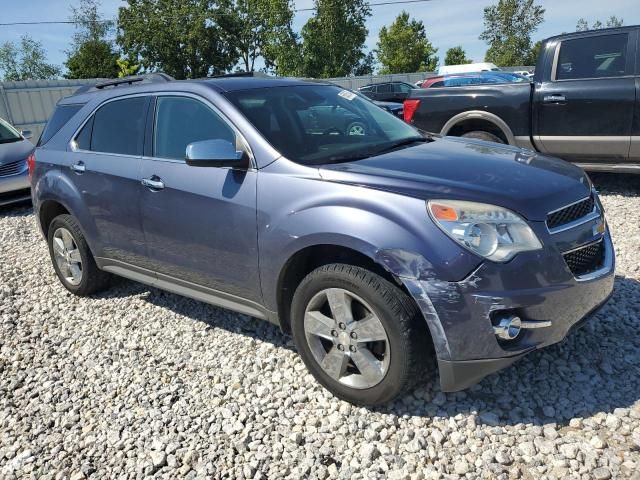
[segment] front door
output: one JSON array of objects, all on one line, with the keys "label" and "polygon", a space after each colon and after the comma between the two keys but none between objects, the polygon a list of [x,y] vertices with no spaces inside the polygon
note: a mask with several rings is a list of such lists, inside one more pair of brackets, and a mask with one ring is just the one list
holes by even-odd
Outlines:
[{"label": "front door", "polygon": [[557,48],[550,82],[545,82],[536,89],[534,120],[534,136],[541,149],[548,153],[574,162],[623,162],[628,159],[635,97],[635,82],[633,77],[634,61],[633,57],[635,33],[628,33],[593,35],[561,41]]},{"label": "front door", "polygon": [[92,232],[86,232],[93,241],[92,246],[96,257],[120,261],[132,265],[143,266],[146,261],[147,253],[140,217],[139,202],[141,190],[139,180],[145,127],[149,98],[145,96],[134,96],[110,101],[103,105],[88,119],[74,139],[72,159],[70,167],[75,174],[71,176],[94,223],[90,227]]},{"label": "front door", "polygon": [[221,115],[203,100],[190,96],[158,96],[156,104],[150,153],[143,160],[141,179],[145,184],[142,188],[141,201],[142,222],[153,270],[159,273],[159,278],[171,281],[178,280],[188,287],[203,287],[251,301],[259,301],[261,297],[259,284],[256,216],[256,186],[257,172],[252,168],[242,171],[218,167],[192,167],[184,162],[187,144],[198,141],[216,139],[228,140],[243,149],[238,134]]}]

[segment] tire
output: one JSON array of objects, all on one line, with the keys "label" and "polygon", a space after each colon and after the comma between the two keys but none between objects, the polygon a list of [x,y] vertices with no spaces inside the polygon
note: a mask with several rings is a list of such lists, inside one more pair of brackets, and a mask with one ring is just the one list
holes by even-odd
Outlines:
[{"label": "tire", "polygon": [[366,126],[361,122],[356,121],[351,123],[346,127],[345,134],[348,136],[362,136],[366,135]]},{"label": "tire", "polygon": [[[293,297],[291,313],[292,332],[296,346],[305,364],[314,377],[334,395],[353,404],[372,406],[388,403],[413,388],[422,377],[422,372],[427,366],[431,351],[425,323],[413,301],[399,288],[381,277],[363,268],[342,264],[331,264],[316,269],[303,279]],[[329,333],[326,322],[336,320],[329,304],[329,295],[351,295],[351,311],[354,320],[341,330],[340,322],[334,322]],[[370,324],[362,323],[365,318],[373,320],[366,310],[371,311],[379,321],[377,328],[370,328]],[[322,356],[340,359],[325,363],[336,368],[325,369],[321,363]],[[365,338],[382,338],[381,324],[387,339],[362,343]],[[315,330],[320,330],[324,337],[309,332]],[[358,333],[359,338],[352,339],[354,332]],[[319,324],[314,318],[323,318]],[[337,350],[343,344],[343,351]]]},{"label": "tire", "polygon": [[506,143],[503,140],[497,136],[491,133],[484,131],[473,131],[465,133],[461,136],[464,138],[475,139],[480,140],[497,143],[504,144]]},{"label": "tire", "polygon": [[[85,238],[77,221],[72,215],[64,214],[54,218],[48,227],[48,243],[51,260],[58,278],[66,289],[77,296],[87,296],[105,289],[109,286],[111,275],[100,270],[97,266]],[[65,250],[69,255],[63,259],[60,251],[61,241]],[[79,277],[73,274],[80,270]]]}]

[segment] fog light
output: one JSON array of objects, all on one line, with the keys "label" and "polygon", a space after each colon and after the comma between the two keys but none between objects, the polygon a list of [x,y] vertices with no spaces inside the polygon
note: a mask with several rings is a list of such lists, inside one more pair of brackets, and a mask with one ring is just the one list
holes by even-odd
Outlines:
[{"label": "fog light", "polygon": [[499,319],[498,324],[493,326],[494,333],[499,339],[504,340],[514,340],[519,334],[521,330],[522,324],[520,317],[514,315],[510,315]]}]

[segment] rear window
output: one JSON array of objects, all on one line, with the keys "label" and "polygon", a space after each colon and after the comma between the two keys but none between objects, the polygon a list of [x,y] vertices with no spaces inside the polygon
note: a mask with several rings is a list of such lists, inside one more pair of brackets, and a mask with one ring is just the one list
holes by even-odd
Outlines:
[{"label": "rear window", "polygon": [[74,104],[72,105],[61,105],[57,106],[53,114],[48,121],[38,141],[37,146],[44,145],[84,106],[80,104]]}]

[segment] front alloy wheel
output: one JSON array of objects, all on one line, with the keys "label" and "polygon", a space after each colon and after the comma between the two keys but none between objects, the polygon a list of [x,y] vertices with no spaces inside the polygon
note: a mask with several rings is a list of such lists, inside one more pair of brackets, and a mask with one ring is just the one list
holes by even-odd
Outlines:
[{"label": "front alloy wheel", "polygon": [[414,302],[401,288],[370,270],[347,264],[330,264],[318,268],[307,275],[296,289],[291,306],[291,328],[298,351],[310,372],[322,385],[339,398],[360,405],[377,405],[391,401],[408,390],[420,380],[431,352],[427,334],[427,327]]},{"label": "front alloy wheel", "polygon": [[388,338],[383,324],[366,302],[350,291],[339,288],[329,288],[317,293],[308,304],[305,314],[304,327],[307,343],[315,359],[324,371],[333,379],[349,387],[359,389],[370,388],[381,382],[388,369],[391,355]]}]

